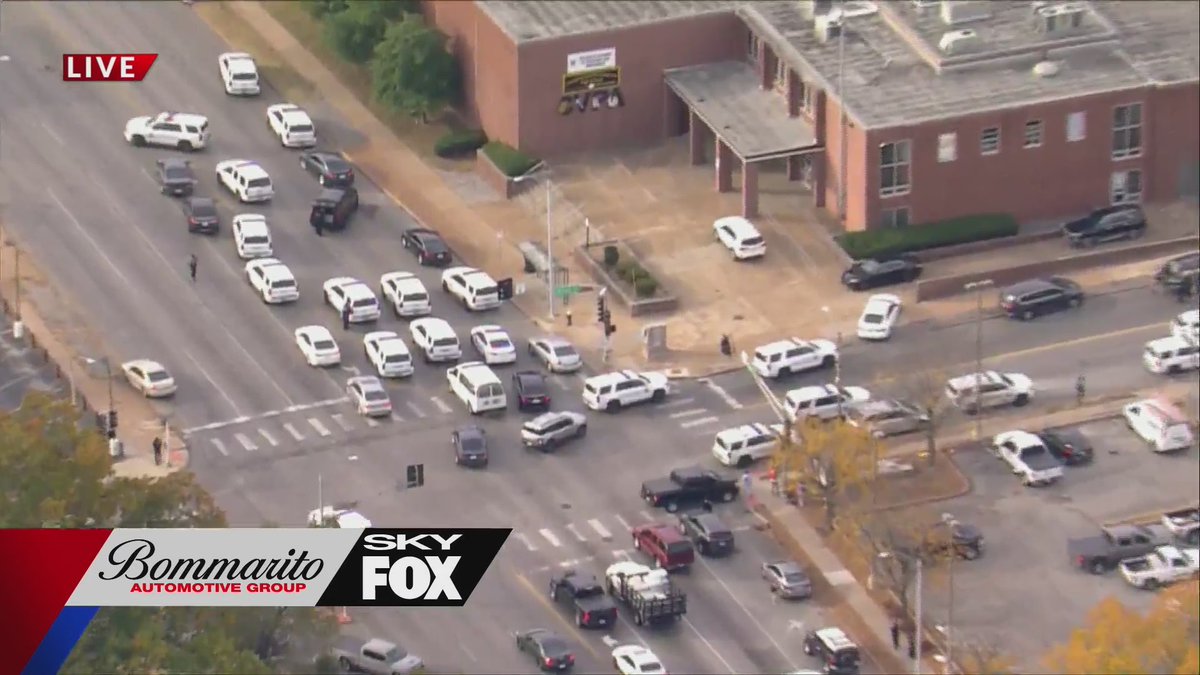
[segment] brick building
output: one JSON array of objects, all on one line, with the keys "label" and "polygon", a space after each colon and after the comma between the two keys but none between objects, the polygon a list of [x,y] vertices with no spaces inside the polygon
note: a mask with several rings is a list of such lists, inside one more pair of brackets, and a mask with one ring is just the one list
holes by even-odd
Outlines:
[{"label": "brick building", "polygon": [[885,2],[805,0],[767,2],[712,0],[577,1],[505,0],[434,2],[425,5],[431,21],[450,37],[465,71],[467,108],[491,137],[541,157],[655,143],[687,133],[694,165],[713,162],[716,190],[741,190],[747,216],[757,213],[758,171],[785,167],[789,178],[806,183],[817,205],[843,216],[848,230],[927,222],[976,213],[1007,211],[1023,221],[1057,218],[1113,202],[1172,199],[1200,193],[1200,2],[1073,2],[890,0]]}]

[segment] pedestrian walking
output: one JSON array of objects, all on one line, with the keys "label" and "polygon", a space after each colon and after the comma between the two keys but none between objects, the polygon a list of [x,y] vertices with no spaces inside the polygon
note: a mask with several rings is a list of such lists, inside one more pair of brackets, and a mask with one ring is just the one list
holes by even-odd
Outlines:
[{"label": "pedestrian walking", "polygon": [[323,236],[324,217],[320,210],[314,207],[310,214],[310,223],[319,237]]},{"label": "pedestrian walking", "polygon": [[899,622],[895,619],[893,619],[890,628],[890,634],[894,650],[899,651],[900,647],[900,629]]},{"label": "pedestrian walking", "polygon": [[1081,373],[1077,378],[1075,386],[1077,402],[1077,405],[1082,405],[1086,394],[1086,377]]},{"label": "pedestrian walking", "polygon": [[741,477],[742,490],[748,495],[751,491],[752,487],[752,474],[748,471],[744,471]]},{"label": "pedestrian walking", "polygon": [[156,436],[153,440],[152,446],[155,464],[158,465],[162,465],[163,447],[163,442],[161,438]]},{"label": "pedestrian walking", "polygon": [[573,324],[573,316],[571,311],[568,307],[565,314],[567,327],[571,327]]},{"label": "pedestrian walking", "polygon": [[348,301],[343,306],[341,314],[343,330],[350,330],[351,309]]},{"label": "pedestrian walking", "polygon": [[188,267],[190,279],[193,283],[196,280],[198,264],[198,259],[195,254],[191,254],[188,261]]},{"label": "pedestrian walking", "polygon": [[719,348],[723,356],[732,356],[732,345],[730,337],[727,335],[723,334],[720,339]]}]

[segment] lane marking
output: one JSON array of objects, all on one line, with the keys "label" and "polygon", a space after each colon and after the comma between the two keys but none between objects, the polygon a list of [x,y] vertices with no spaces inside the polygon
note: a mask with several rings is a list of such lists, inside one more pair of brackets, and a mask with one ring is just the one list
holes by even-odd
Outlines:
[{"label": "lane marking", "polygon": [[578,530],[574,524],[567,524],[566,528],[578,541],[583,542],[587,541],[587,538]]},{"label": "lane marking", "polygon": [[550,529],[544,528],[539,530],[539,534],[554,547],[561,547],[561,542],[553,532]]},{"label": "lane marking", "polygon": [[739,671],[735,668],[719,653],[715,647],[695,626],[686,615],[681,617],[683,622],[702,642],[717,659],[724,665],[731,675],[736,675]]},{"label": "lane marking", "polygon": [[695,408],[691,409],[672,413],[667,417],[670,419],[677,419],[696,416],[697,415],[703,415],[709,411],[705,408]]},{"label": "lane marking", "polygon": [[679,424],[680,427],[684,429],[689,429],[703,425],[711,424],[719,421],[719,417],[711,416],[698,419],[690,420]]},{"label": "lane marking", "polygon": [[258,430],[260,435],[272,446],[278,446],[278,441],[266,429],[260,428]]},{"label": "lane marking", "polygon": [[[345,418],[343,414],[332,414],[331,417],[338,426],[344,431],[351,431],[353,427]],[[371,417],[366,419],[372,419]]]},{"label": "lane marking", "polygon": [[612,557],[618,560],[632,560],[630,552],[626,549],[617,549],[611,551]]},{"label": "lane marking", "polygon": [[567,633],[575,639],[576,644],[580,645],[596,660],[608,660],[608,654],[601,654],[572,622],[567,620],[559,609],[548,599],[548,594],[536,588],[530,580],[514,569],[510,568],[510,572],[522,588],[526,590],[560,625]]},{"label": "lane marking", "polygon": [[380,422],[372,417],[364,418],[369,427],[378,427],[380,424]]},{"label": "lane marking", "polygon": [[304,404],[295,405],[254,415],[249,415],[187,428],[181,432],[187,434],[218,429],[255,420],[270,419],[284,414],[304,411],[341,404],[349,401],[348,397],[331,399]]},{"label": "lane marking", "polygon": [[390,418],[394,423],[400,423],[404,421],[404,418],[397,414],[398,413],[393,412]]},{"label": "lane marking", "polygon": [[614,516],[618,522],[622,525],[624,529],[628,532],[632,530],[632,526],[619,514],[615,514]]},{"label": "lane marking", "polygon": [[442,414],[448,414],[452,412],[452,408],[442,401],[439,397],[434,396],[429,398],[435,406]]},{"label": "lane marking", "polygon": [[595,530],[600,537],[605,540],[611,540],[613,534],[597,519],[590,519],[588,522],[591,527]]},{"label": "lane marking", "polygon": [[522,543],[530,552],[535,552],[539,549],[524,533],[514,532],[512,536]]},{"label": "lane marking", "polygon": [[44,121],[40,121],[39,124],[48,135],[56,142],[60,145],[65,147],[67,145],[60,135],[56,132]]},{"label": "lane marking", "polygon": [[406,402],[406,406],[419,418],[423,418],[427,416],[420,408],[410,401],[411,402]]},{"label": "lane marking", "polygon": [[318,418],[308,418],[307,420],[310,425],[320,436],[325,437],[330,436],[332,432],[327,428],[324,425]]},{"label": "lane marking", "polygon": [[658,405],[659,408],[673,408],[685,406],[695,402],[695,398],[682,398],[680,399],[672,399],[664,402]]},{"label": "lane marking", "polygon": [[189,351],[184,350],[183,353],[195,366],[203,376],[230,406],[239,419],[248,419],[247,416],[242,416],[236,403],[232,399],[215,381],[207,371]]},{"label": "lane marking", "polygon": [[304,411],[341,404],[349,401],[349,396],[344,396],[336,398],[329,399],[303,404],[295,404],[274,413],[279,414],[282,412],[291,413]]},{"label": "lane marking", "polygon": [[758,629],[771,643],[789,666],[789,671],[796,670],[797,667],[789,655],[778,642],[765,628],[755,615],[728,585],[701,556],[696,558],[705,569],[718,583]]},{"label": "lane marking", "polygon": [[214,438],[209,440],[214,446],[220,454],[226,456],[230,455],[224,444],[220,439]]},{"label": "lane marking", "polygon": [[741,410],[744,406],[726,390],[711,379],[706,378],[702,380],[708,388],[716,394],[727,404],[734,410]]},{"label": "lane marking", "polygon": [[301,441],[305,440],[305,436],[298,431],[292,423],[285,423],[283,426],[286,431],[297,441]]},{"label": "lane marking", "polygon": [[242,433],[236,433],[235,438],[242,446],[247,451],[253,451],[257,450],[257,446],[249,437]]},{"label": "lane marking", "polygon": [[656,521],[656,516],[650,512],[646,510],[642,510],[638,513],[644,520],[644,522],[648,523],[652,523]]}]

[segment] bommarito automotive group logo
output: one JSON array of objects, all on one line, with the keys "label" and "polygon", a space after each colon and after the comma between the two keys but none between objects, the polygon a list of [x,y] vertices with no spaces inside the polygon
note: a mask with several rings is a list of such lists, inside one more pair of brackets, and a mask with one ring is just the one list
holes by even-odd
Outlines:
[{"label": "bommarito automotive group logo", "polygon": [[113,530],[66,604],[73,606],[464,606],[509,535],[510,529],[345,529],[333,528],[273,529],[213,529]]}]

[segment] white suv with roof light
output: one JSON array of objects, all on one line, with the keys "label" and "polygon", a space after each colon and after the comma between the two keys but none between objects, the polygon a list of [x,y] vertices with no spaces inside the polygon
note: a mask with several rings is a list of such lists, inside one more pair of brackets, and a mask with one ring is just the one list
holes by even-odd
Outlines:
[{"label": "white suv with roof light", "polygon": [[261,91],[259,76],[256,63],[252,56],[246,53],[234,52],[222,53],[218,58],[220,74],[223,81],[225,92],[230,95],[258,95]]},{"label": "white suv with roof light", "polygon": [[317,142],[314,123],[308,114],[300,107],[291,103],[282,103],[269,106],[267,110],[267,118],[269,126],[278,137],[282,146],[290,148],[297,148],[314,147]]},{"label": "white suv with roof light", "polygon": [[299,297],[298,286],[296,279],[288,267],[278,259],[272,258],[258,258],[252,260],[245,265],[245,272],[248,282],[260,295],[265,303],[276,304],[298,301]]},{"label": "white suv with roof light", "polygon": [[219,182],[242,202],[264,202],[273,199],[273,186],[269,175],[263,167],[256,162],[238,159],[219,162],[216,166],[216,172]]},{"label": "white suv with roof light", "polygon": [[816,340],[804,340],[794,337],[790,339],[777,341],[757,348],[754,353],[751,367],[763,378],[776,378],[782,375],[833,366],[838,358],[838,348],[832,341],[820,339]]},{"label": "white suv with roof light", "polygon": [[1143,363],[1150,372],[1157,374],[1175,374],[1188,370],[1200,369],[1200,344],[1174,336],[1149,341],[1145,346],[1143,353]]},{"label": "white suv with roof light", "polygon": [[477,269],[463,266],[448,269],[442,272],[442,284],[443,290],[457,297],[466,309],[474,311],[480,311],[498,307],[500,303],[498,288],[496,282],[487,273]]},{"label": "white suv with roof light", "polygon": [[728,216],[716,220],[713,225],[715,238],[731,252],[735,260],[743,260],[765,256],[766,246],[764,238],[754,225],[745,218],[740,216]]},{"label": "white suv with roof light", "polygon": [[432,317],[422,317],[414,320],[409,324],[411,336],[415,346],[423,352],[426,362],[436,362],[457,361],[461,356],[461,349],[459,341],[450,324],[443,319]]},{"label": "white suv with roof light", "polygon": [[391,303],[397,317],[425,316],[431,313],[432,309],[429,293],[421,280],[411,272],[396,271],[382,275],[380,279],[381,294]]},{"label": "white suv with roof light", "polygon": [[209,138],[208,119],[202,115],[187,113],[163,112],[153,116],[141,116],[130,119],[125,126],[124,133],[125,140],[135,146],[145,146],[149,145],[176,148],[183,151],[190,151],[202,149],[207,145]]},{"label": "white suv with roof light", "polygon": [[[1017,407],[1027,404],[1034,394],[1033,382],[1028,376],[1016,373],[1000,373],[996,371],[988,371],[975,374],[968,374],[948,380],[946,387],[946,396],[955,405],[968,414],[976,414],[980,409],[1010,405]],[[976,381],[980,384],[976,394]]]},{"label": "white suv with roof light", "polygon": [[1178,315],[1172,322],[1170,328],[1173,336],[1186,340],[1194,344],[1200,343],[1200,310],[1189,310]]},{"label": "white suv with roof light", "polygon": [[829,420],[845,414],[851,407],[870,400],[870,392],[864,388],[853,386],[839,388],[831,383],[825,385],[801,387],[787,392],[785,396],[785,404],[787,412],[793,419],[816,418],[823,420]]},{"label": "white suv with roof light", "polygon": [[671,392],[668,379],[664,374],[651,372],[641,373],[625,370],[598,375],[584,381],[583,400],[586,406],[594,410],[614,412],[624,407],[647,401],[660,402]]},{"label": "white suv with roof light", "polygon": [[380,377],[407,377],[414,373],[412,358],[407,346],[397,333],[390,331],[375,331],[364,335],[364,351]]},{"label": "white suv with roof light", "polygon": [[338,277],[326,281],[323,286],[327,303],[341,315],[347,305],[350,309],[349,322],[354,323],[368,322],[378,320],[381,314],[380,307],[378,300],[370,287],[362,281],[349,277]]},{"label": "white suv with roof light", "polygon": [[239,214],[234,217],[232,223],[233,235],[236,249],[239,257],[244,260],[260,257],[269,257],[273,255],[272,240],[265,216],[258,214]]},{"label": "white suv with roof light", "polygon": [[769,457],[773,454],[783,433],[783,424],[770,425],[754,423],[726,429],[716,434],[711,452],[722,465],[740,468],[745,468],[757,460]]}]

